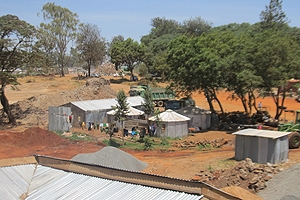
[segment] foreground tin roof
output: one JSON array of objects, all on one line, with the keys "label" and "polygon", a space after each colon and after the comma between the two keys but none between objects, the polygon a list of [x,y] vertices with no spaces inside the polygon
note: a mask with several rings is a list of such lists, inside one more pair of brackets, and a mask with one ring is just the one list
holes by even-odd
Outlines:
[{"label": "foreground tin roof", "polygon": [[20,158],[4,159],[0,160],[0,195],[1,199],[78,199],[166,199],[185,199],[189,200],[200,199],[227,199],[240,200],[238,198],[202,182],[196,182],[185,180],[177,179],[138,172],[127,171],[98,165],[84,163],[45,156],[36,155],[28,157]]},{"label": "foreground tin roof", "polygon": [[[116,106],[117,105],[117,101],[116,98],[112,98],[108,99],[91,100],[81,101],[69,102],[84,111],[103,110],[112,109],[112,106]],[[139,96],[134,96],[136,97],[127,97],[127,102],[130,104],[128,105],[134,107],[137,106],[141,106],[144,101],[144,99],[143,98]]]},{"label": "foreground tin roof", "polygon": [[68,172],[40,165],[28,164],[29,165],[24,165],[0,168],[0,195],[2,199],[20,199],[21,196],[27,199],[179,199],[183,199],[192,200],[201,199],[202,196],[175,191],[167,190],[122,182],[118,181],[114,181],[106,179]]}]

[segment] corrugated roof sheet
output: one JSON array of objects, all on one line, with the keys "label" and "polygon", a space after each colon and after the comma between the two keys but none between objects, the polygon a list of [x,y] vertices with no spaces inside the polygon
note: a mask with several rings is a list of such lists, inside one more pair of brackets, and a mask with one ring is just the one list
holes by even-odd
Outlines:
[{"label": "corrugated roof sheet", "polygon": [[[90,100],[84,101],[80,101],[72,102],[70,103],[85,111],[101,110],[112,109],[112,106],[116,106],[117,104],[116,98],[112,98],[108,99]],[[127,102],[130,104],[128,105],[133,107],[136,106],[141,106],[144,101],[144,99],[143,98],[139,96],[134,96],[136,97],[127,97]]]},{"label": "corrugated roof sheet", "polygon": [[182,192],[168,190],[156,188],[133,184],[110,180],[63,171],[40,165],[30,164],[32,165],[25,165],[0,168],[0,175],[1,181],[0,194],[2,199],[18,199],[22,194],[27,192],[27,199],[105,199],[139,199],[137,200],[146,199],[176,199],[180,200],[185,199],[189,200],[200,199],[204,196],[189,194]]},{"label": "corrugated roof sheet", "polygon": [[268,130],[253,129],[249,128],[250,129],[246,129],[240,130],[232,134],[239,135],[251,136],[262,137],[276,139],[287,135],[291,133],[291,132],[274,131]]},{"label": "corrugated roof sheet", "polygon": [[[126,115],[129,116],[136,116],[143,115],[144,113],[144,111],[139,110],[133,107],[129,107],[128,112]],[[110,110],[112,111],[107,112],[107,114],[113,115],[115,114],[115,110]]]},{"label": "corrugated roof sheet", "polygon": [[[186,121],[190,120],[190,118],[177,113],[172,110],[169,109],[159,114],[159,117],[161,121],[168,122],[177,122]],[[151,116],[153,117],[148,118],[148,120],[154,121],[156,120],[156,116]]]}]

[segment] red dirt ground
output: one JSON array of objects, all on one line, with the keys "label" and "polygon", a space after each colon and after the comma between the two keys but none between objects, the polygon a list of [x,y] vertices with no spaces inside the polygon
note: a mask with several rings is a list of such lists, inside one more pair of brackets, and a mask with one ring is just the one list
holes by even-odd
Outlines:
[{"label": "red dirt ground", "polygon": [[[144,172],[183,179],[190,179],[202,170],[229,168],[236,163],[232,159],[234,156],[234,148],[233,145],[209,151],[200,151],[196,148],[186,149],[175,148],[169,152],[161,151],[139,151],[125,150],[137,158],[148,163],[149,167],[144,170]],[[101,142],[73,142],[62,138],[53,133],[38,127],[33,127],[26,130],[21,127],[17,127],[11,130],[0,131],[0,139],[1,143],[0,150],[0,159],[6,158],[21,157],[36,154],[51,156],[59,158],[69,159],[77,154],[95,152],[99,150],[104,146]],[[70,77],[64,77],[62,78],[55,78],[48,84],[47,81],[34,78],[35,82],[28,82],[28,78],[24,78],[20,87],[21,92],[15,92],[8,90],[6,94],[11,103],[28,98],[37,94],[49,94],[58,92],[67,89],[64,83],[70,80]],[[220,139],[235,140],[235,135],[225,133],[227,132],[213,131],[202,133],[198,133],[183,139],[187,141],[198,141]],[[229,93],[220,93],[218,96],[227,112],[232,111],[243,111],[241,103],[237,101],[231,101],[227,99]],[[285,166],[300,162],[300,149],[289,151],[289,161]],[[258,99],[268,110],[274,117],[274,104],[272,99],[268,97],[263,99]],[[203,95],[195,93],[193,96],[197,106],[207,109],[208,106]],[[291,98],[286,100],[285,106],[289,109],[294,110],[299,109],[300,104]],[[126,91],[129,89],[129,85],[111,84],[112,88],[117,91],[122,88]],[[95,132],[94,137],[98,138],[98,141],[107,137],[104,133]],[[281,116],[293,120],[293,115],[289,114],[286,116]],[[250,195],[246,199],[260,199]],[[76,84],[72,83],[70,88],[75,88]]]}]

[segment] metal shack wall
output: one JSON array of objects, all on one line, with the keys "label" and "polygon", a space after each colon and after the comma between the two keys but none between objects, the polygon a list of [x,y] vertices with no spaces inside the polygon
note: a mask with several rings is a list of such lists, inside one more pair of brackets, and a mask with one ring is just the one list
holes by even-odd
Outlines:
[{"label": "metal shack wall", "polygon": [[72,126],[74,127],[78,127],[77,128],[81,126],[81,122],[83,122],[83,120],[86,124],[86,120],[85,111],[76,106],[71,103],[68,103],[62,106],[69,107],[70,107],[70,108],[72,112],[73,118]]},{"label": "metal shack wall", "polygon": [[264,164],[268,162],[272,164],[274,164],[282,162],[286,162],[288,158],[288,136],[284,136],[276,139],[260,137],[247,136],[241,135],[236,135],[235,154],[235,160],[243,160],[247,158],[251,158],[253,162]]},{"label": "metal shack wall", "polygon": [[160,136],[168,137],[173,138],[181,138],[188,135],[188,121],[183,121],[179,122],[162,122],[163,125],[165,125],[165,130],[163,131],[157,131],[157,135]]},{"label": "metal shack wall", "polygon": [[69,121],[69,117],[71,114],[71,108],[67,107],[58,107],[50,106],[48,109],[49,127],[49,131],[70,131],[71,126],[72,127],[70,122]]},{"label": "metal shack wall", "polygon": [[190,118],[191,119],[188,124],[190,128],[191,127],[201,127],[201,130],[206,130],[210,128],[211,126],[211,114],[206,114],[202,113],[200,114],[182,114],[185,116]]}]

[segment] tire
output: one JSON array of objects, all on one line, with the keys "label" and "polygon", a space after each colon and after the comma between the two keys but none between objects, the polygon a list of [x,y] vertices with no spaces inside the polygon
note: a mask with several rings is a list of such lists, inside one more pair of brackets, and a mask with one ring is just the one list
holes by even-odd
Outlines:
[{"label": "tire", "polygon": [[300,133],[296,132],[294,132],[290,134],[289,139],[289,148],[292,149],[298,148],[300,145]]},{"label": "tire", "polygon": [[158,101],[157,105],[160,107],[163,107],[163,103],[164,105],[163,101]]}]

